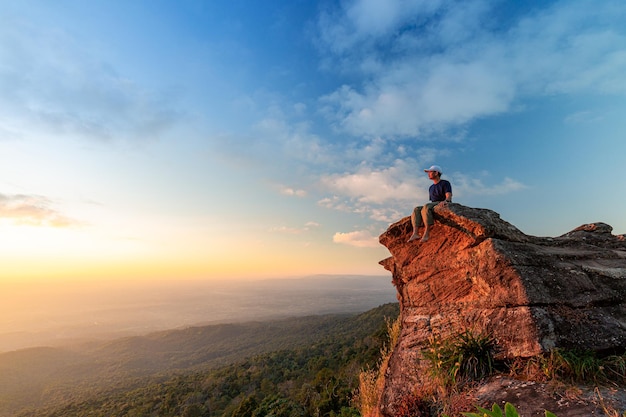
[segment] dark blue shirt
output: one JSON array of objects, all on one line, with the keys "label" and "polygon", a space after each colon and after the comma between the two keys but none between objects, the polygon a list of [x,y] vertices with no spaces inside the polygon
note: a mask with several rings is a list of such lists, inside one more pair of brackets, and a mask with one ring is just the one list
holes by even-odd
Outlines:
[{"label": "dark blue shirt", "polygon": [[432,184],[429,188],[430,201],[435,202],[444,201],[446,198],[446,193],[452,193],[452,190],[450,182],[446,180],[441,180],[436,184]]}]

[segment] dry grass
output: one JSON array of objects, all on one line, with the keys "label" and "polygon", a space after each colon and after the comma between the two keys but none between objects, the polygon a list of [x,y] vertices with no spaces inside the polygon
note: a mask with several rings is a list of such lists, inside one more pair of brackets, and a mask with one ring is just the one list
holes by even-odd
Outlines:
[{"label": "dry grass", "polygon": [[620,412],[610,405],[606,403],[598,387],[596,387],[594,391],[595,396],[607,417],[626,417],[626,410],[621,415]]},{"label": "dry grass", "polygon": [[385,376],[391,355],[399,339],[401,330],[401,320],[399,315],[394,321],[387,319],[387,333],[390,341],[382,348],[379,363],[377,369],[367,369],[362,371],[359,376],[359,388],[355,397],[355,401],[363,417],[376,416],[381,395],[384,389]]}]

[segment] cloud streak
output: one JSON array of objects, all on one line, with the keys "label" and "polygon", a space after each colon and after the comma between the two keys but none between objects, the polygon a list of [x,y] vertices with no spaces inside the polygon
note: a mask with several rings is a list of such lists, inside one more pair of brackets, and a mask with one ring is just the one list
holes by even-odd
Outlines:
[{"label": "cloud streak", "polygon": [[284,186],[280,186],[279,192],[283,195],[297,197],[305,197],[307,194],[306,190],[293,188],[292,187]]},{"label": "cloud streak", "polygon": [[297,227],[281,226],[271,228],[269,232],[283,234],[288,234],[297,235],[309,232],[314,229],[319,228],[320,224],[316,222],[310,221],[305,224],[305,225],[301,227]]},{"label": "cloud streak", "polygon": [[343,244],[360,248],[376,248],[380,247],[377,237],[373,236],[369,231],[363,230],[361,231],[356,231],[344,233],[338,232],[334,234],[333,238],[333,242],[340,244]]},{"label": "cloud streak", "polygon": [[20,194],[10,195],[0,194],[0,219],[7,219],[19,225],[24,225],[54,227],[67,227],[79,225],[77,221],[67,217],[58,211],[52,208],[52,201],[45,197],[36,195],[26,195]]},{"label": "cloud streak", "polygon": [[457,194],[464,196],[492,196],[503,195],[522,190],[527,189],[528,186],[516,180],[506,177],[499,183],[488,185],[484,184],[480,178],[475,178],[460,174],[453,174],[453,181],[454,189],[459,191]]}]

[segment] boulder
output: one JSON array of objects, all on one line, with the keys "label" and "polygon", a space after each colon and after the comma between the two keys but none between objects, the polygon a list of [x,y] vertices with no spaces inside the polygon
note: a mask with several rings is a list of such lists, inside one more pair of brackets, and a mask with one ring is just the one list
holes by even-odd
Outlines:
[{"label": "boulder", "polygon": [[432,335],[443,337],[468,330],[477,333],[492,335],[497,341],[500,358],[529,357],[557,348],[593,350],[602,354],[623,353],[626,349],[626,241],[623,235],[613,235],[611,226],[603,223],[586,224],[558,237],[536,237],[525,234],[491,210],[474,208],[452,203],[434,208],[435,222],[427,242],[407,241],[412,232],[410,217],[405,218],[391,225],[380,237],[380,243],[389,249],[392,256],[380,262],[392,275],[401,309],[402,333],[390,360],[383,399],[383,411],[409,392],[411,385],[419,379],[417,363],[421,350]]}]

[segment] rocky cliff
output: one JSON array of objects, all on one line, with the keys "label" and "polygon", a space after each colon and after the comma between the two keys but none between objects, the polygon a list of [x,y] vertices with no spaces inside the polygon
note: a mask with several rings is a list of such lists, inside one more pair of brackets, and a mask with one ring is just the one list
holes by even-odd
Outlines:
[{"label": "rocky cliff", "polygon": [[428,242],[406,242],[413,231],[409,217],[393,224],[380,237],[380,243],[388,248],[392,256],[380,262],[392,274],[401,308],[402,333],[389,363],[382,403],[382,415],[392,415],[394,403],[410,392],[412,386],[419,378],[417,363],[421,350],[431,335],[444,336],[467,330],[494,335],[502,357],[528,357],[557,348],[573,348],[590,349],[606,354],[623,353],[626,348],[626,240],[624,235],[614,236],[609,225],[598,223],[583,225],[560,237],[545,238],[526,235],[491,210],[472,208],[457,204],[435,208],[435,223]]}]

